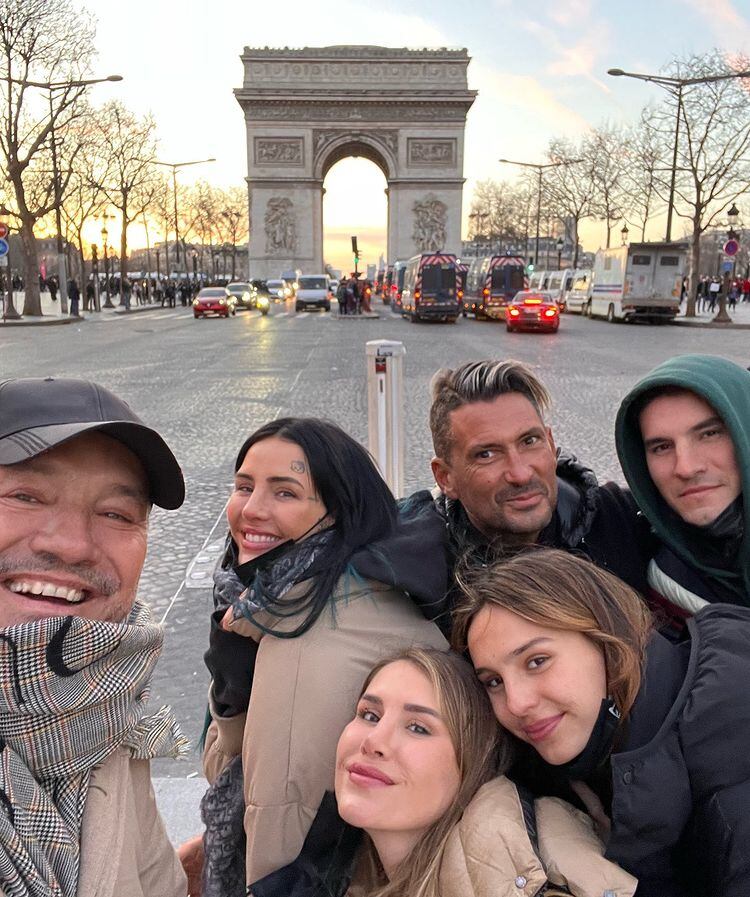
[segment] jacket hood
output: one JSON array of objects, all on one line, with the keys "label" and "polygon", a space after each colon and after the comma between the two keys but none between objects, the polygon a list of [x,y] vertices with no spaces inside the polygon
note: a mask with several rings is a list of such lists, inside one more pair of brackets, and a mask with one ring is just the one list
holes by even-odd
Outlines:
[{"label": "jacket hood", "polygon": [[649,373],[632,389],[621,403],[616,420],[616,447],[622,468],[634,498],[660,539],[685,562],[711,578],[715,578],[745,595],[750,593],[750,500],[743,500],[743,533],[737,557],[739,569],[734,571],[711,566],[708,560],[700,557],[700,541],[695,538],[696,527],[687,524],[667,505],[652,480],[648,470],[639,423],[640,399],[652,389],[667,386],[682,387],[700,396],[714,408],[727,426],[733,441],[742,480],[743,497],[750,495],[750,372],[724,358],[705,355],[684,355],[668,360]]}]

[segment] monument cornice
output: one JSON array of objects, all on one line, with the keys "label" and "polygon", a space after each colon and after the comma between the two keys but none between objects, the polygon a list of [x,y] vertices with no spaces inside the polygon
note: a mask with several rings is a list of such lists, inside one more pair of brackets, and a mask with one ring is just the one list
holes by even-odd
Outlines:
[{"label": "monument cornice", "polygon": [[412,59],[418,61],[428,58],[433,61],[443,59],[452,62],[470,60],[467,48],[392,48],[373,45],[335,45],[324,47],[282,48],[262,47],[245,47],[241,57],[242,61],[261,60],[298,60],[312,58],[319,60],[363,60],[361,61]]}]

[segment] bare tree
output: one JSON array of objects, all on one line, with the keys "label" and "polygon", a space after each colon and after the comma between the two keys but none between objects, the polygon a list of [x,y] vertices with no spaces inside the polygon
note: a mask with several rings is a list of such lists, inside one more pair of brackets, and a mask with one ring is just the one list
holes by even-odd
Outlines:
[{"label": "bare tree", "polygon": [[553,203],[558,212],[559,217],[569,219],[572,223],[574,251],[573,268],[578,266],[578,233],[580,222],[591,215],[595,192],[595,185],[589,161],[583,159],[581,146],[577,146],[567,139],[557,138],[551,141],[547,153],[550,163],[560,163],[544,171],[544,183],[549,202]]},{"label": "bare tree", "polygon": [[[80,10],[69,0],[0,0],[0,82],[2,89],[0,108],[0,151],[12,192],[12,210],[19,225],[24,254],[24,276],[26,291],[23,313],[27,315],[41,315],[38,281],[38,260],[34,232],[35,224],[56,207],[56,192],[51,174],[50,152],[52,139],[60,140],[82,111],[81,98],[85,88],[67,83],[80,80],[87,74],[93,53],[94,25],[88,13]],[[45,99],[39,95],[31,82],[49,85]],[[63,190],[71,173],[61,172]]]},{"label": "bare tree", "polygon": [[97,182],[97,176],[102,166],[102,141],[95,121],[97,113],[93,111],[89,116],[79,119],[70,129],[69,138],[66,142],[66,147],[75,146],[75,156],[65,161],[69,165],[70,175],[62,200],[62,218],[71,242],[74,240],[78,250],[82,283],[85,279],[85,258],[83,238],[83,231],[86,223],[104,212],[107,202],[101,187]]},{"label": "bare tree", "polygon": [[594,189],[591,201],[591,212],[605,223],[607,236],[606,241],[606,248],[610,248],[612,230],[616,223],[623,218],[626,195],[624,187],[626,142],[623,129],[608,123],[593,130],[583,138],[580,153],[584,166],[590,173]]},{"label": "bare tree", "polygon": [[113,101],[103,106],[96,120],[103,149],[102,165],[95,181],[109,203],[119,211],[121,216],[120,279],[122,284],[125,280],[127,268],[127,233],[129,225],[138,218],[153,201],[158,185],[158,179],[153,163],[156,154],[155,123],[149,115],[140,120],[119,101]]},{"label": "bare tree", "polygon": [[236,252],[238,243],[248,240],[247,190],[242,187],[232,187],[221,192],[221,205],[220,218],[224,225],[222,239],[231,247],[232,259],[231,279],[234,280],[236,275]]},{"label": "bare tree", "polygon": [[[673,147],[675,122],[679,115],[680,132],[676,153],[675,213],[691,224],[690,286],[686,311],[687,316],[695,315],[695,286],[701,273],[701,235],[716,223],[729,207],[750,190],[750,104],[748,100],[750,78],[719,80],[707,83],[688,85],[667,94],[664,102],[653,111],[654,127],[663,140]],[[674,60],[667,74],[676,78],[709,78],[722,75],[731,75],[732,71],[719,49],[711,53]],[[750,68],[749,59],[735,60],[738,71]]]},{"label": "bare tree", "polygon": [[523,248],[525,253],[528,238],[532,199],[530,189],[524,180],[518,183],[502,182],[487,179],[477,183],[472,198],[469,217],[471,224],[469,237],[474,240],[481,239],[489,245],[494,245],[498,251]]},{"label": "bare tree", "polygon": [[624,174],[624,190],[626,197],[624,201],[626,215],[641,228],[641,240],[645,241],[648,222],[664,205],[659,194],[668,190],[666,174],[669,157],[669,148],[652,123],[653,110],[649,104],[642,112],[638,124],[630,129],[627,141],[629,146],[628,151],[624,154],[627,162]]}]

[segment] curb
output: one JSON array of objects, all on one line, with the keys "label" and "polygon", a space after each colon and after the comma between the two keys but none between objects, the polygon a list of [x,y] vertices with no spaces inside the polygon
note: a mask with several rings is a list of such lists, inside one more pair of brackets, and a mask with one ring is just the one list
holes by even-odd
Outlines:
[{"label": "curb", "polygon": [[85,320],[84,316],[74,317],[55,317],[50,320],[43,320],[44,316],[33,316],[33,319],[9,320],[4,321],[0,320],[0,327],[12,327],[45,326],[53,326],[68,325],[74,323],[79,323]]},{"label": "curb", "polygon": [[750,330],[750,324],[746,323],[737,323],[735,322],[725,323],[709,321],[706,322],[698,321],[674,320],[672,323],[676,326],[691,328],[709,328],[723,330]]}]

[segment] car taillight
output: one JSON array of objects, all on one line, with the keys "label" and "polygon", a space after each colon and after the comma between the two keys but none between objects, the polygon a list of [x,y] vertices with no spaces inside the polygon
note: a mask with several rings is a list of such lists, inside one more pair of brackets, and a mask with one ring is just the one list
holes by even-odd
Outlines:
[{"label": "car taillight", "polygon": [[557,313],[557,309],[553,308],[549,308],[544,311],[544,316],[549,317],[554,317]]},{"label": "car taillight", "polygon": [[520,311],[519,309],[514,307],[509,309],[509,313],[510,315],[515,317],[520,315]]}]

